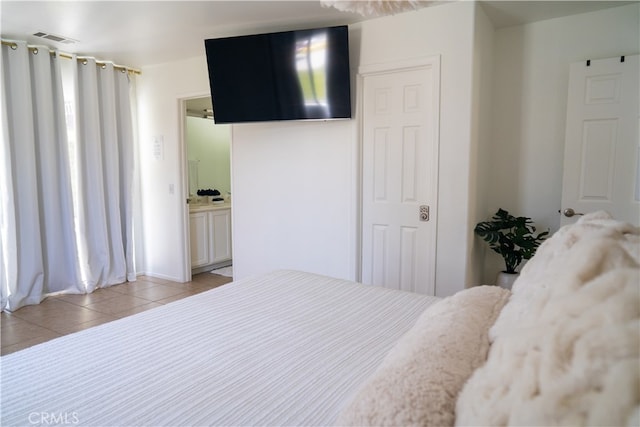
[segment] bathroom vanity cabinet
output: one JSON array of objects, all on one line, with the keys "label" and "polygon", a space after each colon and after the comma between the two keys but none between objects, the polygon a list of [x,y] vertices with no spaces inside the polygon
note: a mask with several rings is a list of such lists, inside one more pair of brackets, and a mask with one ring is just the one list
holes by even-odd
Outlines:
[{"label": "bathroom vanity cabinet", "polygon": [[232,258],[231,229],[231,210],[230,205],[225,203],[221,205],[197,205],[190,207],[190,234],[191,266],[192,270],[210,266],[221,266],[224,264],[230,264]]}]

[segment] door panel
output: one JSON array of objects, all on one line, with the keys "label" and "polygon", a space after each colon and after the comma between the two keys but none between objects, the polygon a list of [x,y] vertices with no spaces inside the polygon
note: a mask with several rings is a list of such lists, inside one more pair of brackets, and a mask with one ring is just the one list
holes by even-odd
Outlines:
[{"label": "door panel", "polygon": [[209,236],[210,231],[209,227],[209,223],[206,212],[190,213],[189,215],[190,227],[190,243],[191,265],[192,268],[203,266],[208,264],[210,259]]},{"label": "door panel", "polygon": [[[432,58],[426,64],[406,69],[373,73],[363,76],[363,146],[362,279],[364,283],[429,294],[434,294],[435,266],[435,228],[436,222],[439,97],[439,58]],[[420,209],[421,205],[429,205],[432,214],[430,221],[420,221]]]},{"label": "door panel", "polygon": [[[640,220],[640,174],[638,170],[640,161],[639,122],[640,75],[638,55],[589,61],[589,65],[584,61],[571,65],[567,109],[562,205],[562,211],[569,209],[581,214],[605,209],[618,219],[638,224]],[[580,216],[569,217],[562,215],[561,225],[573,222]]]},{"label": "door panel", "polygon": [[216,263],[229,260],[232,258],[231,245],[231,210],[226,210],[213,211],[209,213],[210,217],[210,225],[213,231],[211,242],[212,263]]}]

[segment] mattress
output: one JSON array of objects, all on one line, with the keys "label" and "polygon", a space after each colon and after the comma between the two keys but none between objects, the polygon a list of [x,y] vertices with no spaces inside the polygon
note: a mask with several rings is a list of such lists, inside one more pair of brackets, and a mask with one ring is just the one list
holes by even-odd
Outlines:
[{"label": "mattress", "polygon": [[279,271],[242,280],[135,315],[50,341],[1,358],[1,425],[63,424],[112,426],[153,425],[330,425],[363,383],[374,371],[397,340],[411,328],[421,313],[438,298],[387,289],[295,271]]}]

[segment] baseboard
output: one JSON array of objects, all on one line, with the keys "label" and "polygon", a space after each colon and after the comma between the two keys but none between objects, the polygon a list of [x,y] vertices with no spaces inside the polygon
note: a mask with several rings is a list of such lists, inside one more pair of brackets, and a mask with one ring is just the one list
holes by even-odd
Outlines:
[{"label": "baseboard", "polygon": [[180,278],[170,276],[156,273],[148,272],[137,272],[135,277],[141,276],[145,276],[152,277],[160,279],[167,280],[174,282],[181,283],[185,283],[183,282],[185,281]]}]

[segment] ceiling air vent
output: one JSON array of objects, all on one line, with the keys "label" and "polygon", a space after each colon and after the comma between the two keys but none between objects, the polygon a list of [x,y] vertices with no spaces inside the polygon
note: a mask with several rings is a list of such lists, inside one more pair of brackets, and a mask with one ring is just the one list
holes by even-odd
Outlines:
[{"label": "ceiling air vent", "polygon": [[43,32],[38,32],[33,34],[34,36],[46,39],[65,44],[72,44],[77,42],[78,41],[67,37],[66,37],[55,35]]}]

